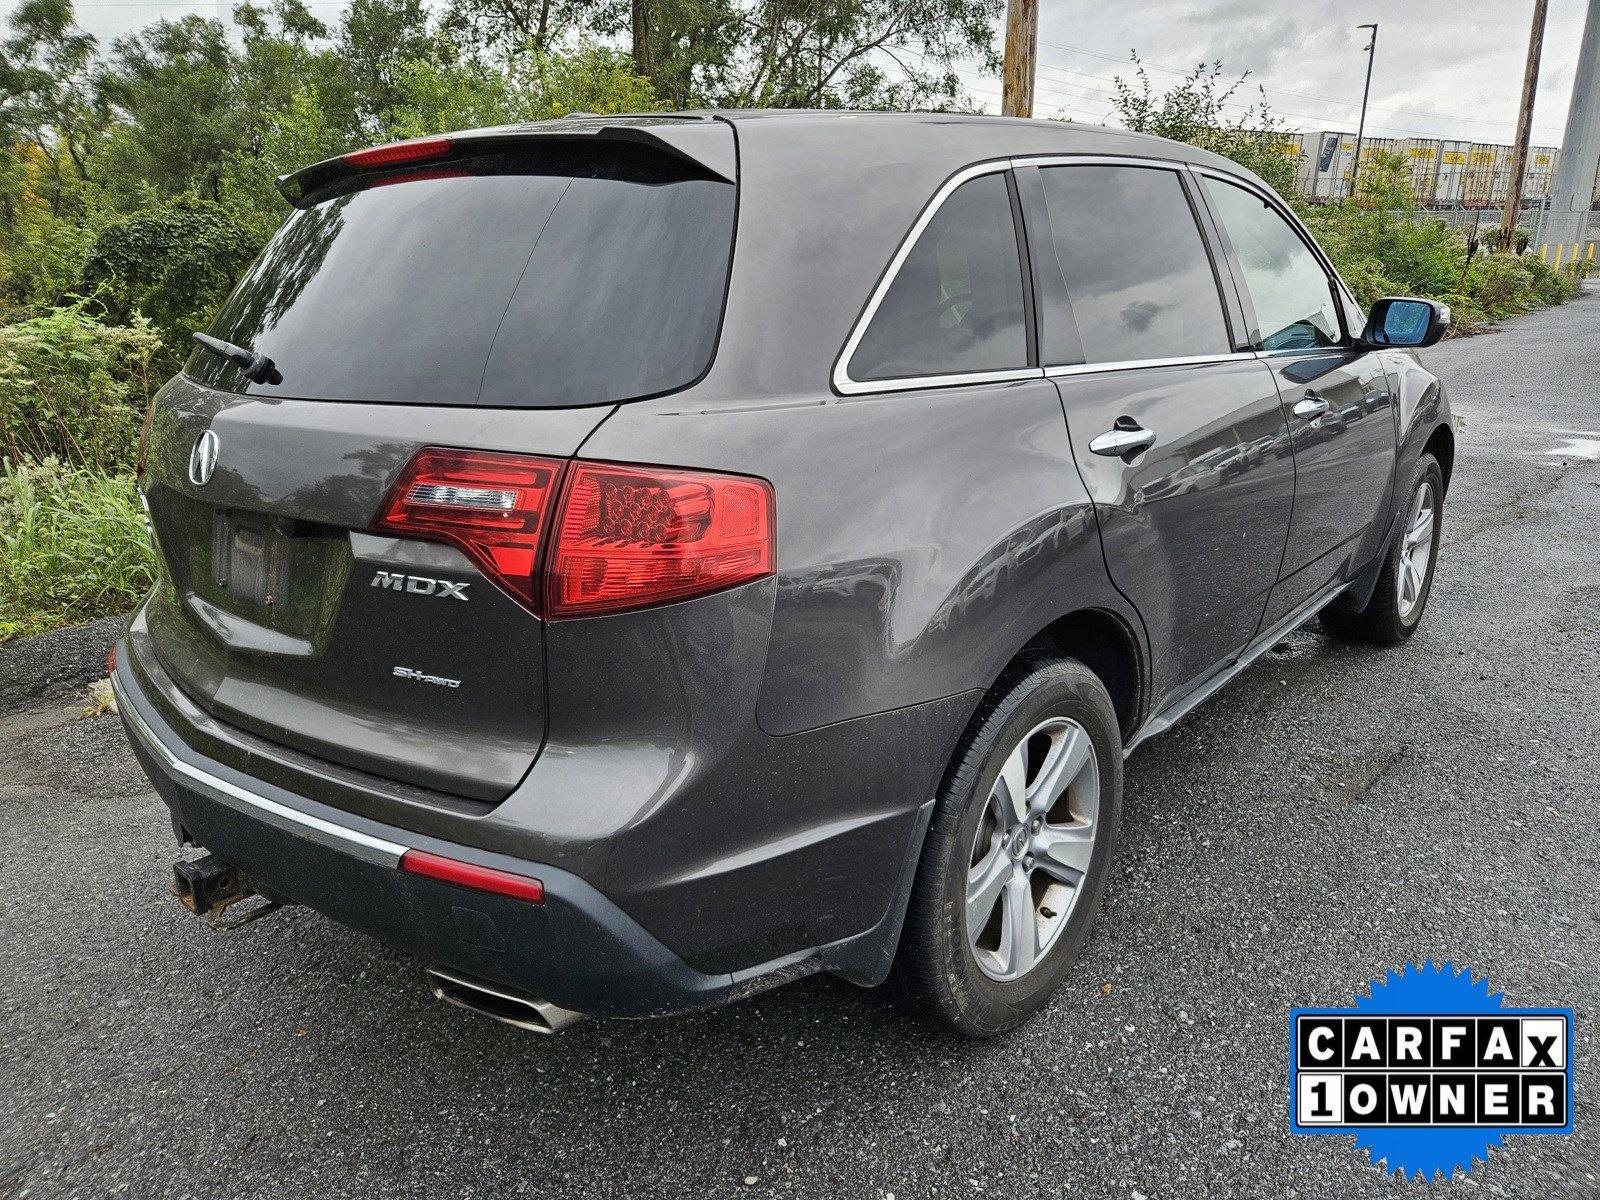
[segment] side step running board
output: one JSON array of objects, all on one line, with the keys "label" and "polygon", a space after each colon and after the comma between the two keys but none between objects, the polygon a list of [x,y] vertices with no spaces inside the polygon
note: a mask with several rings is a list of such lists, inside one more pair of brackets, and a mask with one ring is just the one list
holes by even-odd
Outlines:
[{"label": "side step running board", "polygon": [[1236,660],[1219,671],[1198,687],[1182,696],[1165,710],[1151,717],[1140,729],[1124,750],[1125,757],[1146,741],[1169,729],[1252,665],[1275,645],[1308,621],[1346,590],[1348,582],[1335,581],[1290,613],[1244,650]]},{"label": "side step running board", "polygon": [[583,1019],[584,1014],[565,1009],[545,1001],[497,986],[492,986],[463,978],[436,968],[429,968],[426,973],[433,995],[438,999],[523,1030],[543,1034],[556,1034]]}]

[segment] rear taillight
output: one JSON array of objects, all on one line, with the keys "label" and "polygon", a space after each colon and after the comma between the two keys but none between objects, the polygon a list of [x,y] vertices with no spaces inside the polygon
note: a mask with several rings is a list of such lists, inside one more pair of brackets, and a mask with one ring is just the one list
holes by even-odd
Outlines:
[{"label": "rear taillight", "polygon": [[562,462],[526,456],[429,448],[418,452],[402,473],[373,528],[377,531],[453,544],[469,555],[478,566],[527,605],[537,609],[540,597],[535,575],[542,534],[552,508]]},{"label": "rear taillight", "polygon": [[546,612],[551,617],[580,616],[627,610],[716,591],[760,578],[773,571],[773,495],[766,481],[722,474],[577,462],[570,471],[547,571]]},{"label": "rear taillight", "polygon": [[348,165],[361,168],[391,165],[424,160],[440,156],[449,151],[452,141],[450,137],[439,136],[420,138],[387,144],[344,154],[340,158]]},{"label": "rear taillight", "polygon": [[[560,461],[517,455],[430,448],[419,451],[401,474],[373,527],[375,531],[454,544],[529,608],[550,618],[587,616],[631,610],[718,591],[768,576],[774,571],[775,505],[771,486],[763,480],[720,473],[576,461],[564,470]],[[537,577],[543,550],[543,585]]]}]

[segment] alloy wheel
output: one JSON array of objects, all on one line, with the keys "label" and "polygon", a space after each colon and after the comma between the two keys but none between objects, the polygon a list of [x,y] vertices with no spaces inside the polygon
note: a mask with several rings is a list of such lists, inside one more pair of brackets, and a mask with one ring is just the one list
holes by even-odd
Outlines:
[{"label": "alloy wheel", "polygon": [[1419,487],[1402,540],[1396,576],[1398,611],[1402,621],[1409,622],[1420,605],[1432,555],[1437,506],[1431,481],[1425,480]]},{"label": "alloy wheel", "polygon": [[1071,719],[1057,717],[1043,721],[1027,733],[1008,754],[990,792],[974,838],[966,886],[965,923],[968,944],[981,971],[999,983],[1027,976],[1054,946],[1080,896],[1093,855],[1100,798],[1100,771],[1088,730]]}]

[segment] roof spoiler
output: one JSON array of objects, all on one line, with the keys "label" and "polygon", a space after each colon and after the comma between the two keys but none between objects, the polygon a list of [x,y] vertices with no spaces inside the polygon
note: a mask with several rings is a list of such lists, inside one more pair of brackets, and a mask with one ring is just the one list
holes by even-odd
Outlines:
[{"label": "roof spoiler", "polygon": [[406,140],[332,157],[278,177],[278,190],[293,206],[304,206],[306,197],[342,177],[412,165],[419,171],[428,171],[430,161],[459,149],[512,145],[529,140],[597,140],[641,144],[671,155],[728,182],[737,182],[737,159],[732,125],[713,117],[644,115],[610,118],[576,115],[570,119],[501,127]]}]

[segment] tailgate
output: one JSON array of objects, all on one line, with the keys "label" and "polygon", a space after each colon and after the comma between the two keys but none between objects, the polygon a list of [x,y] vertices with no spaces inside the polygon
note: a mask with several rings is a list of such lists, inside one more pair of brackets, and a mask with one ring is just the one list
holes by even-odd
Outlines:
[{"label": "tailgate", "polygon": [[[158,397],[143,482],[165,573],[146,615],[160,661],[193,700],[222,720],[300,751],[391,779],[482,800],[500,800],[518,783],[538,754],[545,730],[543,624],[451,546],[364,533],[405,463],[422,446],[443,445],[568,457],[611,408],[495,410],[264,399],[210,390],[179,376]],[[214,453],[209,479],[190,463]]]}]

